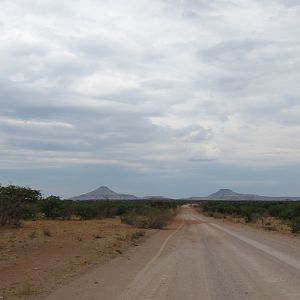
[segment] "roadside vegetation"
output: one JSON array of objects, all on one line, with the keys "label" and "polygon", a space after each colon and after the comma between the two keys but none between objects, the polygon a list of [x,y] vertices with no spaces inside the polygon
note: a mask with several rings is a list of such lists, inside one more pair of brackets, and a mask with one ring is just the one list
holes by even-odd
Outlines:
[{"label": "roadside vegetation", "polygon": [[69,220],[73,219],[80,220],[86,220],[110,218],[119,216],[122,222],[133,226],[144,228],[153,228],[160,229],[166,226],[171,219],[175,215],[177,204],[175,201],[166,201],[168,200],[156,201],[150,200],[146,201],[142,200],[126,201],[108,201],[103,200],[97,201],[93,200],[89,201],[81,201],[63,200],[56,196],[51,196],[43,198],[40,191],[24,187],[10,185],[8,186],[0,186],[0,226],[20,227],[23,220],[52,219]]},{"label": "roadside vegetation", "polygon": [[161,229],[165,227],[168,223],[175,215],[175,211],[173,205],[168,204],[163,206],[157,206],[157,203],[153,203],[150,207],[149,205],[136,208],[126,213],[121,216],[121,221],[126,224],[133,225],[140,228],[146,228]]},{"label": "roadside vegetation", "polygon": [[260,222],[263,228],[267,230],[277,230],[270,220],[276,220],[287,225],[292,233],[300,233],[300,201],[273,202],[249,201],[245,202],[237,201],[208,201],[199,203],[199,209],[205,214],[209,216],[222,218],[228,216],[235,218],[242,218],[247,223]]}]

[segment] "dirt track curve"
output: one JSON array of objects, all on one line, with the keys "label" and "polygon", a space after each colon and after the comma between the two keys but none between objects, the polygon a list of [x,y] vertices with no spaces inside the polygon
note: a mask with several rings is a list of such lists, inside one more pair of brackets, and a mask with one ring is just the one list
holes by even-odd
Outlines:
[{"label": "dirt track curve", "polygon": [[67,285],[55,291],[43,300],[93,300],[180,300],[202,299],[207,300],[235,300],[252,299],[271,300],[300,299],[300,240],[286,236],[262,231],[239,225],[227,224],[209,219],[200,215],[191,208],[184,208],[171,229],[158,232],[141,245],[130,250],[126,253],[106,264],[98,267],[86,274],[77,278]]}]

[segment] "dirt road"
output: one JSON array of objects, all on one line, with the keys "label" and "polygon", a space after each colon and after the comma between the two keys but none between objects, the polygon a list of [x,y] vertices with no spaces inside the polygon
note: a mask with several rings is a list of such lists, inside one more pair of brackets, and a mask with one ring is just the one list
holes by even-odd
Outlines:
[{"label": "dirt road", "polygon": [[228,224],[210,219],[200,215],[194,209],[186,207],[180,214],[178,220],[171,229],[161,231],[149,238],[146,242],[104,265],[76,279],[69,284],[52,293],[44,300],[71,299],[90,300],[94,299],[109,300],[190,300],[194,299],[213,300],[233,300],[252,299],[271,300],[300,299],[300,240],[286,236],[257,230],[240,225]]}]

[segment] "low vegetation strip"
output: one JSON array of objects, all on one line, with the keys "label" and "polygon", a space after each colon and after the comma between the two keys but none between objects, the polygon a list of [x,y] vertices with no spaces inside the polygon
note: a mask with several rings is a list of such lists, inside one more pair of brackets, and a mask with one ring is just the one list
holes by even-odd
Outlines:
[{"label": "low vegetation strip", "polygon": [[62,200],[56,196],[51,196],[43,198],[40,191],[27,188],[9,185],[11,186],[0,186],[0,226],[9,226],[20,227],[22,220],[55,219],[68,220],[75,219],[86,220],[110,218],[120,216],[123,222],[132,225],[144,228],[163,228],[174,215],[178,204],[177,202],[164,200],[160,201],[146,200],[107,201],[103,200],[86,200],[82,201],[66,200]]},{"label": "low vegetation strip", "polygon": [[243,218],[246,223],[256,222],[260,222],[265,230],[276,230],[276,226],[272,226],[272,220],[278,220],[287,225],[292,233],[300,233],[300,202],[298,201],[272,202],[256,201],[208,201],[199,203],[199,209],[205,214],[209,216],[218,217],[230,216],[236,218]]}]

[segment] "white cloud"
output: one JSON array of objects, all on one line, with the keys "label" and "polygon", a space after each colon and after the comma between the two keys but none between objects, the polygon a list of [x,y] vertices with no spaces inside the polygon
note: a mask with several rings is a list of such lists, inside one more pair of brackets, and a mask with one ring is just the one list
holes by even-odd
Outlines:
[{"label": "white cloud", "polygon": [[[67,1],[22,1],[1,1],[0,8],[1,29],[0,46],[0,81],[1,103],[0,133],[5,139],[5,166],[21,164],[26,156],[42,165],[83,164],[90,162],[106,162],[154,169],[165,165],[171,168],[214,160],[224,164],[250,165],[256,162],[262,166],[300,163],[298,137],[300,128],[299,83],[300,51],[300,8],[296,1],[260,1],[256,0],[230,1],[221,0],[205,1],[171,1],[161,0]],[[52,147],[53,159],[48,159],[47,147]],[[39,158],[27,152],[39,148]],[[66,155],[60,159],[62,150]],[[41,133],[37,128],[44,128]]]},{"label": "white cloud", "polygon": [[2,116],[0,116],[0,123],[16,127],[41,127],[41,128],[45,127],[64,128],[72,128],[73,126],[74,125],[64,122],[56,121],[52,120],[50,121],[42,120],[44,121],[30,120],[20,119]]}]

